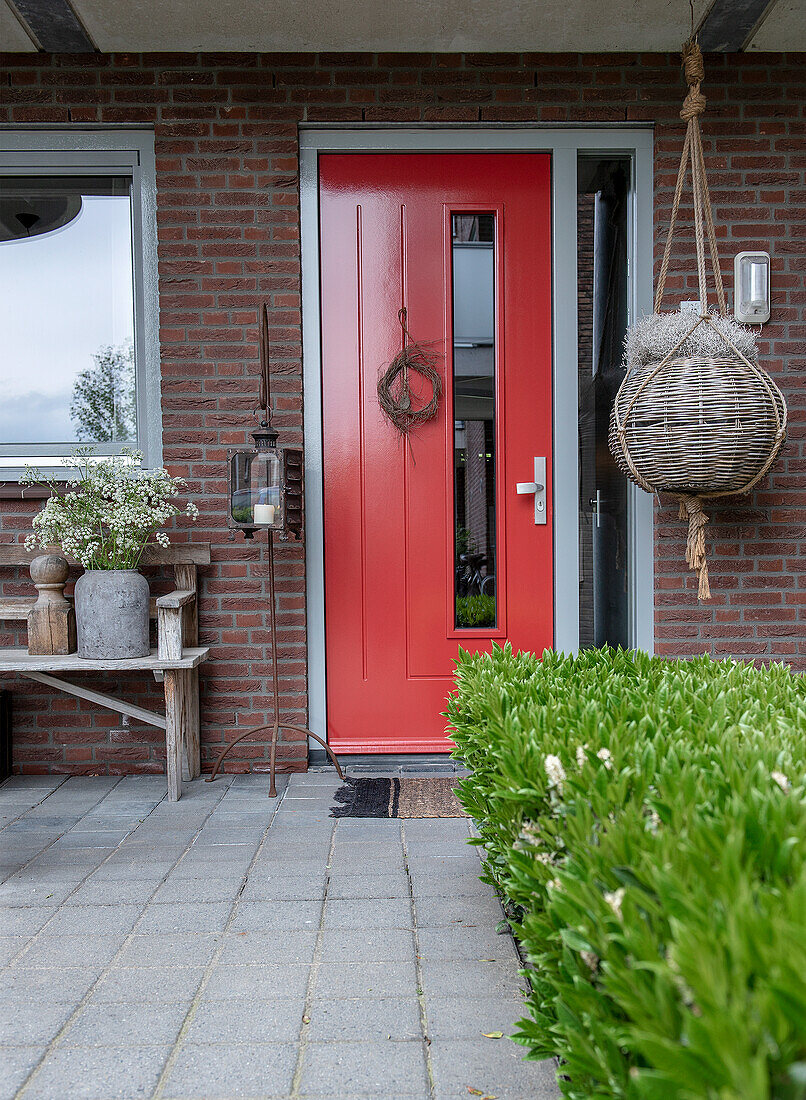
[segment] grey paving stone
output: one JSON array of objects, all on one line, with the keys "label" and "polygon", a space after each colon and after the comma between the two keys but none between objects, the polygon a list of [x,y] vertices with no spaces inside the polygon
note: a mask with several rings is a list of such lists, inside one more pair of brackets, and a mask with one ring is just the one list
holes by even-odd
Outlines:
[{"label": "grey paving stone", "polygon": [[421,1044],[417,1042],[399,1042],[386,1040],[382,1042],[367,1042],[311,1043],[306,1049],[301,1082],[300,1095],[305,1096],[330,1092],[335,1098],[344,1095],[366,1095],[375,1099],[395,1097],[428,1095],[424,1055]]},{"label": "grey paving stone", "polygon": [[2,1062],[2,1073],[0,1073],[0,1100],[13,1100],[17,1095],[19,1088],[40,1060],[45,1049],[39,1045],[16,1045],[4,1047],[0,1055]]},{"label": "grey paving stone", "polygon": [[422,981],[426,996],[437,995],[461,998],[506,995],[525,987],[525,980],[519,973],[515,962],[456,960],[439,960],[423,959],[421,963]]},{"label": "grey paving stone", "polygon": [[395,898],[410,899],[410,881],[404,873],[394,874],[366,874],[360,871],[355,873],[345,873],[337,863],[328,885],[328,897],[334,899],[366,899]]},{"label": "grey paving stone", "polygon": [[175,878],[170,875],[167,880],[158,888],[152,899],[152,905],[175,904],[192,907],[200,903],[227,902],[235,899],[241,881],[230,878],[211,877],[198,879]]},{"label": "grey paving stone", "polygon": [[417,978],[414,959],[404,961],[368,962],[322,962],[318,969],[316,981],[316,996],[325,999],[341,999],[399,997],[409,995],[417,988]]},{"label": "grey paving stone", "polygon": [[22,950],[29,941],[30,937],[24,935],[22,936],[0,936],[0,967],[8,965]]},{"label": "grey paving stone", "polygon": [[208,1043],[212,1044],[298,1042],[305,1006],[304,996],[293,998],[275,998],[264,1001],[256,1001],[253,997],[202,1000],[195,1009],[183,1040],[190,1043]]},{"label": "grey paving stone", "polygon": [[143,905],[86,905],[62,908],[47,925],[45,931],[48,936],[57,935],[87,935],[96,934],[104,936],[130,932],[143,910]]},{"label": "grey paving stone", "polygon": [[479,927],[484,929],[495,928],[496,924],[503,919],[504,913],[496,897],[492,896],[477,895],[472,897],[427,896],[418,898],[416,902],[416,916],[418,926],[422,928],[455,925],[466,928],[471,927]]},{"label": "grey paving stone", "polygon": [[204,989],[204,999],[252,998],[258,1002],[276,998],[288,998],[297,999],[305,995],[310,969],[308,965],[284,962],[273,964],[217,966]]},{"label": "grey paving stone", "polygon": [[392,1040],[418,1040],[422,1038],[419,1003],[411,986],[409,997],[379,998],[336,999],[315,997],[309,1014],[308,1037],[311,1042],[326,1041],[347,1041],[362,1042]]},{"label": "grey paving stone", "polygon": [[239,905],[235,916],[230,927],[230,931],[253,931],[314,930],[319,927],[322,905],[319,899],[312,900],[280,901],[242,901]]},{"label": "grey paving stone", "polygon": [[248,882],[267,879],[276,879],[277,875],[301,878],[327,874],[327,864],[324,856],[317,858],[306,852],[306,857],[286,863],[268,857],[255,862],[249,871]]},{"label": "grey paving stone", "polygon": [[454,839],[461,843],[467,839],[470,833],[470,821],[465,818],[452,818],[448,819],[404,819],[403,824],[403,832],[408,845],[415,846],[417,842],[424,840],[444,840],[449,838]]},{"label": "grey paving stone", "polygon": [[228,878],[233,884],[233,889],[238,890],[249,867],[249,860],[227,861],[190,861],[182,860],[173,867],[170,877],[174,880],[178,879],[197,880],[195,879]]},{"label": "grey paving stone", "polygon": [[375,930],[323,931],[322,936],[322,960],[330,962],[371,961],[403,961],[414,957],[414,942],[412,933],[407,930],[386,930]]},{"label": "grey paving stone", "polygon": [[[0,1044],[46,1044],[55,1036],[74,1010],[73,1003],[46,1001],[38,1001],[25,1004],[17,1004],[13,1008],[6,1003],[0,1013]],[[0,1065],[2,1065],[4,1056],[0,1050]]]},{"label": "grey paving stone", "polygon": [[406,897],[396,898],[377,898],[333,899],[329,897],[325,907],[324,928],[328,930],[367,929],[413,929],[413,920],[410,899]]},{"label": "grey paving stone", "polygon": [[221,935],[210,933],[178,934],[135,934],[130,937],[117,961],[121,966],[160,966],[205,965],[209,962],[221,939]]},{"label": "grey paving stone", "polygon": [[368,842],[360,841],[342,846],[338,852],[338,856],[334,853],[334,864],[345,870],[349,868],[382,868],[385,873],[403,870],[403,851],[401,843],[395,838],[390,838],[389,842]]},{"label": "grey paving stone", "polygon": [[177,1097],[205,1100],[234,1100],[242,1098],[286,1097],[289,1093],[296,1063],[297,1052],[295,1044],[194,1044],[183,1045],[171,1070],[167,1076],[163,1095],[168,1100]]},{"label": "grey paving stone", "polygon": [[104,1003],[125,1003],[146,1002],[150,1004],[184,1002],[189,1003],[195,995],[206,969],[202,966],[142,967],[123,967],[113,966],[103,974],[91,996],[89,1004]]},{"label": "grey paving stone", "polygon": [[233,964],[254,964],[279,962],[310,963],[314,955],[317,939],[317,930],[292,930],[268,932],[228,932],[224,938],[220,962],[222,966]]},{"label": "grey paving stone", "polygon": [[146,1042],[150,1045],[163,1045],[175,1042],[188,1011],[187,1002],[151,1004],[144,1002],[127,1003],[107,1003],[87,1005],[61,1038],[62,1045],[87,1047],[106,1046],[116,1047]]},{"label": "grey paving stone", "polygon": [[104,1047],[90,1048],[60,1046],[51,1051],[25,1091],[26,1100],[54,1100],[59,1097],[74,1100],[109,1100],[113,1097],[131,1100],[136,1097],[150,1096],[158,1080],[170,1048],[155,1046],[128,1046],[117,1048]]},{"label": "grey paving stone", "polygon": [[49,906],[37,906],[33,907],[0,907],[0,929],[4,935],[33,935],[57,913],[57,908]]},{"label": "grey paving stone", "polygon": [[184,934],[200,932],[217,932],[223,930],[232,912],[232,901],[210,903],[204,902],[186,904],[164,904],[148,906],[137,925],[137,935],[159,933],[164,934],[179,933]]},{"label": "grey paving stone", "polygon": [[415,897],[422,896],[440,896],[450,898],[455,898],[465,896],[495,896],[494,892],[490,886],[480,881],[477,873],[451,874],[415,872],[412,876],[412,892]]},{"label": "grey paving stone", "polygon": [[407,860],[408,872],[413,878],[438,876],[449,877],[471,875],[477,877],[482,873],[481,860],[472,849],[457,846],[454,854],[434,855],[421,855],[409,852]]},{"label": "grey paving stone", "polygon": [[513,960],[517,957],[511,936],[507,934],[497,935],[494,926],[469,928],[458,925],[449,926],[420,928],[418,936],[420,956],[424,959],[468,959],[475,960],[483,958],[505,961]]},{"label": "grey paving stone", "polygon": [[47,932],[43,932],[33,941],[19,962],[26,967],[68,967],[93,966],[102,967],[109,963],[124,942],[125,935],[69,935],[55,934],[51,936]]},{"label": "grey paving stone", "polygon": [[153,882],[155,887],[172,869],[173,863],[166,861],[143,862],[127,860],[113,863],[110,859],[86,880],[94,885],[104,882],[121,882],[146,881]]},{"label": "grey paving stone", "polygon": [[326,875],[324,867],[321,874],[300,876],[284,875],[273,869],[270,874],[262,875],[251,872],[241,897],[242,901],[269,900],[280,901],[317,900],[320,905],[324,894]]},{"label": "grey paving stone", "polygon": [[61,903],[67,906],[107,906],[146,903],[154,892],[154,883],[146,880],[94,882],[90,879],[87,883],[81,886]]},{"label": "grey paving stone", "polygon": [[391,839],[398,839],[402,838],[401,821],[396,819],[375,819],[347,818],[337,820],[337,824],[335,840],[336,847],[357,842],[376,842]]},{"label": "grey paving stone", "polygon": [[295,868],[302,864],[314,861],[321,867],[328,854],[329,848],[329,839],[325,836],[321,842],[301,844],[280,842],[263,846],[259,858],[256,862],[256,866],[264,867],[269,866],[277,868],[282,867]]},{"label": "grey paving stone", "polygon": [[493,997],[484,995],[484,990],[480,989],[477,996],[463,998],[428,994],[425,1000],[428,1034],[431,1039],[462,1039],[480,1042],[486,1032],[503,1031],[506,1036],[511,1036],[515,1030],[517,1022],[528,1014],[521,995],[500,995]]},{"label": "grey paving stone", "polygon": [[32,968],[25,965],[26,955],[12,967],[0,973],[0,1001],[4,1005],[50,1000],[66,1003],[79,1002],[96,980],[102,968],[75,967]]},{"label": "grey paving stone", "polygon": [[556,1070],[553,1062],[524,1062],[524,1049],[505,1038],[498,1040],[467,1041],[434,1040],[429,1047],[434,1076],[436,1100],[454,1100],[458,1097],[468,1095],[468,1089],[472,1088],[511,1100],[553,1100],[561,1095],[556,1083]]}]

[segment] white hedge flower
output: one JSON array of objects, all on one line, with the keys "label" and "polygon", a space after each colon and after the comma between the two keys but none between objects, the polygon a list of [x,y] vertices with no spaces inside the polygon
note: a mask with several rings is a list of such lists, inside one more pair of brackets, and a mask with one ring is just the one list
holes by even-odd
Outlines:
[{"label": "white hedge flower", "polygon": [[789,793],[790,789],[790,783],[788,777],[783,773],[779,771],[771,771],[771,777],[784,793]]},{"label": "white hedge flower", "polygon": [[611,770],[613,765],[612,762],[612,755],[609,749],[605,748],[601,748],[596,754],[598,759],[602,762],[607,770]]},{"label": "white hedge flower", "polygon": [[576,747],[576,759],[577,765],[580,769],[583,768],[587,761],[587,753],[588,745],[584,744]]},{"label": "white hedge flower", "polygon": [[544,763],[545,770],[549,780],[549,784],[551,788],[555,788],[561,791],[563,783],[567,777],[561,761],[559,757],[555,755],[550,754],[546,756]]},{"label": "white hedge flower", "polygon": [[625,888],[619,888],[615,891],[611,892],[606,892],[604,895],[605,902],[609,905],[616,917],[620,920],[622,919],[622,905],[625,894]]}]

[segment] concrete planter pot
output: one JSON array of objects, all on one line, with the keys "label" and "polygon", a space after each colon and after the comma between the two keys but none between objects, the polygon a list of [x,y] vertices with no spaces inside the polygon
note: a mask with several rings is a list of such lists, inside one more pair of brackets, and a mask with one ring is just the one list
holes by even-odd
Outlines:
[{"label": "concrete planter pot", "polygon": [[74,593],[79,657],[97,660],[117,660],[149,655],[149,586],[147,581],[137,570],[88,570],[77,579]]}]

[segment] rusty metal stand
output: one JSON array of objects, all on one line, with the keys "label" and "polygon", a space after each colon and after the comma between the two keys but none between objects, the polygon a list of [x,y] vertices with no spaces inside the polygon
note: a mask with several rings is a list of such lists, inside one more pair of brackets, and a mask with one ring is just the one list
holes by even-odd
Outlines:
[{"label": "rusty metal stand", "polygon": [[280,729],[294,730],[314,739],[323,747],[335,766],[339,778],[343,780],[344,776],[337,758],[327,743],[320,737],[308,729],[280,721],[279,675],[277,649],[277,633],[273,531],[268,531],[268,553],[272,663],[273,694],[274,702],[274,721],[272,725],[264,725],[247,730],[228,745],[220,754],[211,773],[205,782],[214,782],[223,761],[232,748],[245,738],[270,729],[272,733],[270,756],[270,784],[269,797],[276,797],[276,751]]}]

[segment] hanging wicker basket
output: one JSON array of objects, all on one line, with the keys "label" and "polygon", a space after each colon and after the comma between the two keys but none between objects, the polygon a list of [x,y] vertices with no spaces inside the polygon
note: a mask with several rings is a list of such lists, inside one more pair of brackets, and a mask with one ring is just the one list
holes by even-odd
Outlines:
[{"label": "hanging wicker basket", "polygon": [[[749,492],[770,468],[785,441],[787,416],[785,400],[772,378],[736,345],[742,342],[749,351],[747,330],[731,334],[737,328],[727,317],[698,121],[706,102],[699,89],[703,74],[702,57],[696,42],[688,42],[683,48],[683,63],[689,90],[681,115],[688,124],[655,302],[655,319],[648,319],[660,336],[684,328],[678,339],[667,336],[667,344],[652,362],[627,362],[627,373],[616,396],[610,421],[609,447],[619,468],[646,492],[670,492],[680,501],[680,517],[689,520],[686,560],[698,574],[698,598],[710,598],[704,531],[708,519],[702,508],[702,499]],[[676,220],[689,157],[691,161],[700,303],[700,310],[687,325],[678,314],[673,325],[660,312]],[[708,312],[705,267],[705,239],[707,235],[720,314]]]}]

